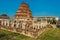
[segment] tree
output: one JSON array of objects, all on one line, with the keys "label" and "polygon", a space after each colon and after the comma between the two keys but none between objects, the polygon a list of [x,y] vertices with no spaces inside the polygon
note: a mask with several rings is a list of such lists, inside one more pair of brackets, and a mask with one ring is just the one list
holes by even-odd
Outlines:
[{"label": "tree", "polygon": [[5,19],[7,19],[8,18],[9,20],[9,16],[6,14],[1,14],[0,16]]},{"label": "tree", "polygon": [[48,23],[52,24],[56,24],[57,22],[57,20],[53,19],[51,20],[47,20]]},{"label": "tree", "polygon": [[3,14],[1,15],[0,16],[9,16],[7,14]]}]

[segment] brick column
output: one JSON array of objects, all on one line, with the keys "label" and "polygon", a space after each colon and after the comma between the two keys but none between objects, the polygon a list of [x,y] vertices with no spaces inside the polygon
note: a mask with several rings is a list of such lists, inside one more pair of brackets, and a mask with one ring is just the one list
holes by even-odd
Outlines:
[{"label": "brick column", "polygon": [[1,22],[1,25],[3,25],[3,19]]}]

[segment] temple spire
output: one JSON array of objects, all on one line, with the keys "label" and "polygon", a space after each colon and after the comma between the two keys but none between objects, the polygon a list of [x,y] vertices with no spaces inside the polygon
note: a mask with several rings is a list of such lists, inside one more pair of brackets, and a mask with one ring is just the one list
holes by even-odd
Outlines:
[{"label": "temple spire", "polygon": [[28,4],[24,2],[22,2],[17,12],[16,13],[15,18],[24,18],[22,19],[27,18],[32,18],[32,14],[30,9],[29,8]]}]

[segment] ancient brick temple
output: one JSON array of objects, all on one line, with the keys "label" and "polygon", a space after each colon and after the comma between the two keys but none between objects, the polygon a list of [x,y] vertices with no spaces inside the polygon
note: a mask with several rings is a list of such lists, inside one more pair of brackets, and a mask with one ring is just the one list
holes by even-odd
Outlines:
[{"label": "ancient brick temple", "polygon": [[[23,2],[22,2],[15,15],[13,19],[11,19],[7,16],[0,16],[0,28],[6,30],[14,32],[17,32],[21,34],[35,38],[41,34],[49,23],[50,26],[50,22],[48,23],[49,20],[54,20],[52,19],[56,20],[58,18],[56,17],[33,17],[32,14],[31,10],[29,9],[29,5],[27,3]],[[47,22],[47,20],[48,20],[48,21]],[[55,26],[54,25],[54,27],[55,27]]]}]

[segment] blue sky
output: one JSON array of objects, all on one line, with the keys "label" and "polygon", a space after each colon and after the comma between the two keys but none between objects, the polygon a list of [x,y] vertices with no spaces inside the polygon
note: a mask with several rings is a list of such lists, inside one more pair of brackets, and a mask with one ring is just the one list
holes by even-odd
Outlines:
[{"label": "blue sky", "polygon": [[20,5],[23,1],[27,3],[28,3],[29,7],[30,5],[30,10],[32,11],[32,15],[35,16],[56,16],[60,17],[60,0],[0,0],[0,14],[6,14],[11,18],[13,18],[16,13],[16,12],[20,6]]}]

